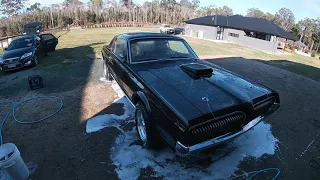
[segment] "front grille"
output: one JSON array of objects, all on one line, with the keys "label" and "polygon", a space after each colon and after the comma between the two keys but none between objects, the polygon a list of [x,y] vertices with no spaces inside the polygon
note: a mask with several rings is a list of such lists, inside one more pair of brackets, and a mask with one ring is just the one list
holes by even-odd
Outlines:
[{"label": "front grille", "polygon": [[21,59],[19,58],[12,58],[10,59],[2,61],[6,64],[10,64],[15,63],[19,60]]},{"label": "front grille", "polygon": [[240,112],[236,112],[225,116],[216,118],[210,121],[206,122],[202,124],[191,127],[190,131],[191,139],[191,144],[195,144],[201,142],[220,136],[240,129],[244,124],[246,116],[244,113]]}]

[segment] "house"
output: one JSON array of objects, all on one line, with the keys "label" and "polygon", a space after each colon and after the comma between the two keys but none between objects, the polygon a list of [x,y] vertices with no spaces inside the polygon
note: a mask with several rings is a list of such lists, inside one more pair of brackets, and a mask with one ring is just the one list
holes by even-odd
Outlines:
[{"label": "house", "polygon": [[243,17],[245,16],[238,15],[228,16],[215,15],[211,16],[206,16],[185,21],[186,25],[185,34],[192,37],[196,37],[201,39],[212,40],[225,41],[234,43],[249,47],[273,54],[277,52],[277,37],[285,38],[286,39],[296,41],[296,37],[291,34],[268,20],[263,18]]}]

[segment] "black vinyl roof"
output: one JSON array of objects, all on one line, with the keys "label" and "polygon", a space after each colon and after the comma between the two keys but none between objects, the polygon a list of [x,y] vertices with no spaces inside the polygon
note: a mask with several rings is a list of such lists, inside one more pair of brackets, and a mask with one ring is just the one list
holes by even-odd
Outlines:
[{"label": "black vinyl roof", "polygon": [[212,16],[206,16],[185,21],[188,24],[192,24],[210,26],[217,26],[247,31],[257,32],[274,35],[280,37],[292,40],[297,40],[297,38],[277,25],[264,18],[260,18],[246,17],[239,15],[227,16],[216,15]]}]

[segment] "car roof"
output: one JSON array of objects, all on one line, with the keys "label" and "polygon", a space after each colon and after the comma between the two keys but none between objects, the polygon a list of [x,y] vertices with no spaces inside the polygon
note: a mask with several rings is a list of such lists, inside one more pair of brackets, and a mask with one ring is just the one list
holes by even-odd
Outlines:
[{"label": "car roof", "polygon": [[35,35],[23,35],[19,37],[13,40],[28,38],[35,38],[37,36]]},{"label": "car roof", "polygon": [[173,35],[160,33],[146,32],[137,32],[133,33],[127,33],[118,35],[118,37],[119,37],[123,38],[127,40],[147,38],[167,38],[165,37],[172,39],[179,39],[179,40],[183,39],[183,38]]}]

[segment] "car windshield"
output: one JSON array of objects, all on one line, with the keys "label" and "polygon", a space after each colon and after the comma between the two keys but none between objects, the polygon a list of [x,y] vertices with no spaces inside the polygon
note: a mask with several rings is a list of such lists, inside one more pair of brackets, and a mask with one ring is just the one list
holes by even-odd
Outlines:
[{"label": "car windshield", "polygon": [[169,25],[164,25],[164,27],[172,27]]},{"label": "car windshield", "polygon": [[31,37],[27,37],[29,38],[20,38],[12,41],[8,47],[7,50],[11,50],[23,48],[27,47],[31,47],[33,44],[33,38]]},{"label": "car windshield", "polygon": [[184,40],[174,39],[169,39],[162,38],[158,39],[143,39],[135,40],[131,41],[130,45],[131,51],[131,60],[133,63],[136,62],[148,61],[157,60],[169,60],[178,59],[189,58],[196,59],[197,57],[191,49]]}]

